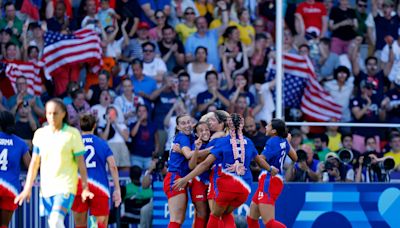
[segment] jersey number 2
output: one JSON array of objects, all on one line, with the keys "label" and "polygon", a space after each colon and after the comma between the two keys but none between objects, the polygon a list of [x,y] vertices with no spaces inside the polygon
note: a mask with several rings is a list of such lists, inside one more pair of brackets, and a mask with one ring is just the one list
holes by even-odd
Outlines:
[{"label": "jersey number 2", "polygon": [[7,171],[7,166],[8,162],[7,157],[8,153],[8,149],[6,148],[2,150],[0,154],[0,170],[3,171]]},{"label": "jersey number 2", "polygon": [[87,145],[86,147],[85,145],[85,150],[89,152],[89,154],[86,159],[85,162],[86,160],[86,167],[89,168],[95,168],[96,166],[96,161],[92,161],[90,160],[94,157],[95,153],[95,150],[93,146],[89,145]]}]

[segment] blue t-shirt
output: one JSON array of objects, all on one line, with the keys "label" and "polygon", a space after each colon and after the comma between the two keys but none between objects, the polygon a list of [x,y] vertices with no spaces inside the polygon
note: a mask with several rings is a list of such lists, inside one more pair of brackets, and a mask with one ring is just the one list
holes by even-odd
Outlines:
[{"label": "blue t-shirt", "polygon": [[[250,163],[258,154],[258,153],[254,145],[250,139],[244,136],[244,142],[245,154],[244,161],[241,160],[241,156],[235,160],[234,156],[231,143],[231,136],[229,135],[221,138],[214,139],[214,146],[211,150],[211,154],[215,156],[219,162],[219,166],[222,168],[222,172],[227,173],[246,182],[250,187],[252,183],[252,176],[250,168]],[[238,161],[244,165],[245,169],[245,174],[242,176],[237,175],[235,172],[230,172],[226,169],[230,166],[236,162],[234,161]],[[242,152],[240,148],[239,139],[237,139],[237,143],[238,153],[241,154]]]},{"label": "blue t-shirt", "polygon": [[274,136],[269,139],[266,143],[266,145],[262,153],[266,158],[266,162],[267,161],[269,165],[273,166],[278,169],[279,169],[279,174],[282,174],[284,162],[287,154],[289,153],[290,149],[290,145],[286,139],[276,136]]},{"label": "blue t-shirt", "polygon": [[[148,122],[146,126],[140,125],[140,126],[136,135],[132,139],[133,146],[131,148],[131,152],[133,155],[137,155],[143,157],[151,157],[153,152],[155,151],[155,135],[157,131],[157,127],[154,123],[150,122]],[[128,126],[131,131],[136,124],[136,122]]]},{"label": "blue t-shirt", "polygon": [[164,124],[163,124],[165,117],[174,104],[178,101],[177,99],[177,95],[173,92],[163,92],[163,94],[162,92],[156,101],[155,100],[154,116],[153,120],[156,125],[157,125],[158,129],[164,129]]},{"label": "blue t-shirt", "polygon": [[19,179],[20,173],[20,165],[21,159],[24,155],[29,150],[27,144],[19,137],[12,134],[11,135],[0,132],[0,185],[1,185],[17,196],[20,189],[20,183]]},{"label": "blue t-shirt", "polygon": [[87,170],[88,174],[88,183],[89,183],[95,186],[105,194],[109,197],[110,196],[109,189],[109,184],[107,176],[106,166],[108,157],[113,155],[111,150],[105,140],[91,134],[83,135],[82,137],[86,152],[85,152],[84,156]]},{"label": "blue t-shirt", "polygon": [[[241,93],[238,95],[244,96],[242,95],[246,96],[246,100],[248,107],[254,107],[256,104],[254,96],[251,92],[247,91],[243,92],[239,92]],[[236,90],[236,89],[234,86],[229,92],[229,99],[231,99]]]},{"label": "blue t-shirt", "polygon": [[[188,165],[188,161],[184,155],[171,149],[170,152],[168,163],[168,172],[178,172],[179,176],[183,177],[187,175],[190,171]],[[179,132],[175,137],[173,141],[173,144],[179,144],[181,149],[181,150],[185,147],[191,148],[191,146],[194,141],[194,136],[192,135],[186,135],[181,132]]]},{"label": "blue t-shirt", "polygon": [[[213,97],[213,96],[207,89],[206,91],[199,93],[196,98],[197,105],[204,104],[208,103]],[[217,98],[214,103],[217,109],[225,110],[226,108],[221,101]],[[228,95],[226,91],[222,90],[218,90],[224,97],[228,99]]]},{"label": "blue t-shirt", "polygon": [[134,88],[134,92],[137,94],[139,94],[139,92],[143,92],[148,95],[149,95],[157,89],[157,84],[155,80],[154,79],[147,76],[143,76],[145,77],[141,80],[140,81],[135,78],[135,76],[131,76],[131,78]]}]

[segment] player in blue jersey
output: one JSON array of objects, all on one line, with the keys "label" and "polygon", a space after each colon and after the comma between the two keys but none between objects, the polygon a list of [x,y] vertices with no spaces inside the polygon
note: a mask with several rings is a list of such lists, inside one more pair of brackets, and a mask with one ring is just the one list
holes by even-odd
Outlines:
[{"label": "player in blue jersey", "polygon": [[[275,220],[275,203],[283,188],[283,179],[280,175],[272,176],[264,170],[259,177],[259,185],[256,193],[254,194],[250,208],[250,214],[247,218],[249,228],[258,228],[259,224],[258,220],[261,214],[263,224],[269,228],[282,228],[287,226]],[[297,161],[297,156],[295,151],[289,143],[291,138],[288,134],[285,122],[279,119],[273,119],[266,127],[266,134],[271,137],[266,143],[266,145],[261,155],[272,167],[276,167],[279,171],[279,174],[282,174],[284,162],[287,154],[293,161]]]},{"label": "player in blue jersey", "polygon": [[13,203],[21,188],[19,179],[20,173],[20,164],[22,159],[27,168],[30,162],[29,148],[26,143],[20,138],[12,133],[15,131],[15,120],[12,114],[7,111],[0,111],[0,228],[7,228],[14,212],[18,205]]},{"label": "player in blue jersey", "polygon": [[175,180],[186,175],[189,171],[188,165],[188,161],[192,155],[191,150],[191,146],[194,141],[194,137],[192,133],[192,120],[190,116],[186,114],[182,114],[176,118],[176,134],[173,141],[174,144],[179,144],[180,150],[178,151],[171,149],[168,162],[168,172],[164,180],[164,184],[163,189],[168,199],[168,205],[170,213],[170,222],[168,226],[170,228],[180,227],[184,221],[187,204],[187,191],[186,186],[178,189],[173,189],[172,185]]},{"label": "player in blue jersey", "polygon": [[214,146],[211,150],[211,154],[191,172],[183,178],[176,180],[174,184],[174,188],[183,188],[191,179],[207,170],[216,160],[219,161],[218,170],[215,174],[216,183],[213,187],[215,192],[215,203],[211,210],[210,216],[206,227],[211,228],[222,226],[233,227],[234,223],[227,223],[222,219],[223,215],[231,214],[233,210],[238,207],[246,201],[251,190],[250,186],[252,181],[252,177],[250,169],[250,163],[253,159],[263,168],[271,171],[271,175],[275,175],[279,170],[271,166],[260,156],[251,140],[243,136],[242,130],[244,124],[243,118],[239,115],[234,113],[227,120],[230,135],[215,139]]},{"label": "player in blue jersey", "polygon": [[[91,115],[85,115],[80,118],[80,124],[82,132],[82,137],[86,152],[84,154],[88,177],[88,182],[89,188],[94,195],[93,199],[89,199],[84,202],[79,198],[75,198],[72,208],[73,209],[76,228],[85,228],[87,225],[87,218],[88,210],[90,210],[90,214],[96,217],[97,225],[100,228],[107,228],[109,211],[109,200],[110,196],[109,187],[109,183],[107,175],[106,164],[107,164],[114,182],[114,191],[112,197],[115,207],[119,206],[121,202],[121,197],[118,172],[112,152],[105,140],[102,139],[93,134],[94,130],[96,127],[96,118]],[[81,181],[79,180],[77,193],[78,195],[82,193]]]}]

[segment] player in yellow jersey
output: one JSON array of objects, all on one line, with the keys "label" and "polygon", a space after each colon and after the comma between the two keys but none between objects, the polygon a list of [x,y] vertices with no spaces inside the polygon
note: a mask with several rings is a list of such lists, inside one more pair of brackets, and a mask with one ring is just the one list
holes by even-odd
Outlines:
[{"label": "player in yellow jersey", "polygon": [[56,98],[51,100],[46,103],[46,117],[48,125],[37,130],[34,135],[33,140],[33,155],[28,171],[26,183],[22,192],[16,197],[14,202],[21,205],[25,199],[29,202],[32,187],[40,165],[40,183],[43,203],[50,228],[64,228],[64,219],[71,207],[77,190],[78,178],[78,168],[81,177],[83,190],[81,196],[83,202],[88,198],[93,198],[93,194],[89,191],[87,183],[87,171],[85,166],[83,154],[85,150],[81,136],[78,130],[68,125],[68,116],[66,108],[62,100]]}]

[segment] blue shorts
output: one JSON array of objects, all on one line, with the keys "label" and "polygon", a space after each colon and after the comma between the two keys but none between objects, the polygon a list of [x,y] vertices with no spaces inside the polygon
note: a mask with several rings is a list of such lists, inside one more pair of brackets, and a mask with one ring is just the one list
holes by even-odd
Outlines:
[{"label": "blue shorts", "polygon": [[44,215],[48,217],[51,213],[56,212],[64,216],[69,212],[73,204],[75,195],[70,193],[66,193],[68,194],[59,194],[49,197],[42,197],[41,199],[42,205],[44,209]]}]

